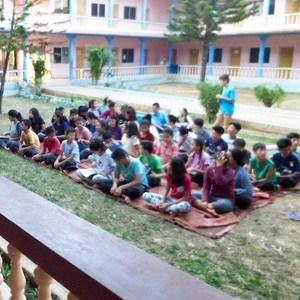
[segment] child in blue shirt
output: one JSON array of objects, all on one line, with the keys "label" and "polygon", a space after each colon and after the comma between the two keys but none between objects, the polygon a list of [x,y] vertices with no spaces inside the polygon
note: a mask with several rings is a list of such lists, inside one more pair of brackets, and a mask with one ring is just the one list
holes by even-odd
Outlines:
[{"label": "child in blue shirt", "polygon": [[214,125],[223,125],[226,130],[227,128],[229,123],[231,122],[234,111],[235,106],[236,94],[235,89],[231,86],[229,86],[230,79],[228,74],[224,74],[219,77],[220,82],[223,87],[222,94],[217,94],[216,97],[220,104],[220,110]]},{"label": "child in blue shirt", "polygon": [[224,128],[220,126],[217,125],[212,128],[212,136],[209,137],[204,144],[206,152],[211,156],[214,156],[216,153],[224,151],[226,152],[228,150],[228,146],[226,142],[222,139],[222,135],[224,134]]},{"label": "child in blue shirt", "polygon": [[54,164],[55,169],[60,169],[63,171],[70,171],[78,168],[79,162],[80,164],[79,155],[79,148],[77,143],[75,139],[75,129],[71,127],[70,127],[65,131],[66,140],[63,141],[61,145],[61,153],[57,158]]},{"label": "child in blue shirt", "polygon": [[107,180],[102,182],[100,187],[103,192],[110,194],[114,196],[123,198],[126,203],[129,203],[133,200],[143,195],[148,189],[148,183],[145,166],[137,159],[129,156],[124,149],[120,148],[115,150],[112,154],[112,159],[116,162],[115,172],[115,176],[113,180]]},{"label": "child in blue shirt", "polygon": [[292,153],[292,145],[291,140],[286,138],[278,139],[277,146],[280,152],[273,154],[272,160],[275,166],[277,172],[278,184],[283,188],[287,188],[294,187],[297,183],[297,177],[300,173],[299,164],[298,158]]}]

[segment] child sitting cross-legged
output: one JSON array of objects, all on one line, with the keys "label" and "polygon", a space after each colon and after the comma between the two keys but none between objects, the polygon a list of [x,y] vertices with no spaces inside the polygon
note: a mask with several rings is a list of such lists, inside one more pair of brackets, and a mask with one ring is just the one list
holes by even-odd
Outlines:
[{"label": "child sitting cross-legged", "polygon": [[145,166],[137,159],[129,156],[124,149],[120,148],[115,150],[112,154],[112,159],[115,161],[116,165],[114,174],[115,176],[113,180],[106,180],[101,183],[101,190],[106,193],[114,196],[123,198],[126,203],[129,203],[133,200],[143,195],[143,194],[148,188],[148,183]]},{"label": "child sitting cross-legged", "polygon": [[291,140],[292,146],[292,151],[294,155],[298,158],[300,164],[300,149],[298,148],[300,144],[300,135],[297,133],[289,133],[287,136],[287,138]]},{"label": "child sitting cross-legged", "polygon": [[45,128],[44,134],[46,136],[43,143],[43,149],[41,153],[39,154],[34,155],[32,158],[34,161],[43,163],[46,165],[51,165],[53,166],[57,158],[60,153],[60,147],[61,145],[59,139],[56,137],[55,130],[52,126]]},{"label": "child sitting cross-legged", "polygon": [[240,150],[243,154],[243,162],[245,167],[249,167],[248,166],[250,162],[251,156],[251,152],[249,150],[245,149],[246,144],[245,140],[240,138],[236,138],[233,143],[233,149],[235,149]]},{"label": "child sitting cross-legged", "polygon": [[163,195],[152,193],[147,192],[143,194],[143,198],[148,202],[149,202],[148,207],[152,209],[157,210],[168,213],[174,217],[179,213],[186,213],[190,210],[192,197],[191,196],[192,188],[192,184],[190,176],[186,171],[183,160],[179,157],[173,157],[170,162],[166,178],[167,180],[167,184],[166,189]]},{"label": "child sitting cross-legged", "polygon": [[251,159],[249,167],[249,172],[252,177],[254,185],[254,192],[269,191],[274,191],[277,187],[277,177],[275,171],[275,167],[272,161],[267,158],[266,145],[262,143],[257,143],[253,145],[253,150],[255,157]]},{"label": "child sitting cross-legged", "polygon": [[70,111],[69,122],[70,127],[71,127],[75,128],[76,126],[76,120],[78,117],[78,110],[76,108],[72,108]]},{"label": "child sitting cross-legged", "polygon": [[82,117],[78,117],[76,120],[75,136],[78,144],[79,150],[80,151],[81,151],[88,148],[88,145],[92,136],[91,132],[89,131],[87,127],[85,127],[85,121]]},{"label": "child sitting cross-legged", "polygon": [[141,155],[139,159],[144,165],[146,169],[148,181],[150,187],[155,187],[160,185],[160,178],[149,176],[153,173],[157,175],[163,173],[163,166],[160,158],[157,156],[153,154],[153,143],[150,141],[142,141],[140,147],[140,151]]},{"label": "child sitting cross-legged", "polygon": [[158,149],[157,154],[161,159],[165,167],[168,164],[171,159],[179,154],[179,151],[178,146],[173,140],[173,130],[170,128],[166,128],[163,130],[162,137],[162,141]]},{"label": "child sitting cross-legged", "polygon": [[92,164],[91,168],[87,169],[80,169],[77,171],[77,175],[84,180],[90,181],[101,186],[101,183],[105,180],[109,179],[113,179],[113,173],[115,164],[111,157],[111,151],[105,147],[104,143],[99,139],[93,139],[90,144],[90,149],[93,154],[88,158]]},{"label": "child sitting cross-legged", "polygon": [[291,139],[283,138],[277,141],[277,146],[280,152],[273,154],[272,160],[275,166],[277,173],[278,184],[283,188],[289,188],[294,187],[297,183],[297,178],[300,174],[299,161],[297,157],[292,153],[292,144]]},{"label": "child sitting cross-legged", "polygon": [[88,112],[87,115],[87,121],[85,127],[86,125],[86,127],[91,133],[92,135],[95,131],[96,133],[96,126],[97,124],[99,119],[98,118],[93,112]]},{"label": "child sitting cross-legged", "polygon": [[120,126],[119,125],[118,117],[114,115],[110,116],[108,121],[109,125],[109,129],[111,132],[113,136],[114,140],[119,141],[121,140],[122,136],[122,130]]},{"label": "child sitting cross-legged", "polygon": [[228,127],[227,129],[227,133],[223,134],[222,138],[228,145],[228,149],[230,150],[234,148],[233,142],[234,144],[235,139],[239,138],[237,135],[240,131],[242,127],[240,123],[235,122],[231,122]]},{"label": "child sitting cross-legged", "polygon": [[63,141],[61,145],[61,151],[54,164],[54,167],[63,171],[69,171],[77,169],[80,161],[79,160],[79,148],[77,143],[75,139],[75,129],[71,127],[70,127],[65,131],[66,140]]},{"label": "child sitting cross-legged", "polygon": [[149,141],[154,143],[155,139],[153,135],[150,131],[150,125],[151,125],[148,120],[143,120],[140,122],[139,135],[139,140],[142,141]]},{"label": "child sitting cross-legged", "polygon": [[190,132],[188,128],[183,126],[182,125],[179,129],[179,139],[178,143],[179,151],[182,152],[189,153],[191,149],[191,144],[192,140],[196,138],[196,135],[192,132]]},{"label": "child sitting cross-legged", "polygon": [[235,207],[235,196],[234,192],[235,176],[234,170],[229,166],[228,161],[228,155],[224,152],[220,152],[222,153],[217,153],[214,157],[214,161],[213,166],[207,168],[205,172],[204,179],[203,188],[202,192],[193,192],[193,206],[202,210],[209,212],[214,215],[226,213],[231,212]]},{"label": "child sitting cross-legged", "polygon": [[235,187],[234,189],[236,206],[242,209],[249,207],[252,202],[253,188],[250,176],[248,172],[244,166],[243,152],[237,149],[232,149],[229,153],[229,161],[232,168],[235,172]]},{"label": "child sitting cross-legged", "polygon": [[167,122],[168,127],[170,127],[173,131],[173,139],[176,143],[177,142],[180,140],[179,131],[178,120],[176,116],[172,115],[168,115],[168,124]]},{"label": "child sitting cross-legged", "polygon": [[203,126],[204,126],[204,120],[200,118],[194,120],[194,128],[193,132],[196,134],[197,138],[201,139],[203,142],[204,144],[209,137],[210,137],[209,133],[205,130]]},{"label": "child sitting cross-legged", "polygon": [[23,156],[30,157],[30,158],[37,154],[39,150],[40,146],[40,143],[38,135],[30,129],[31,127],[31,121],[28,119],[24,119],[22,122],[22,131],[20,139],[20,141],[14,141],[10,142],[9,147],[12,152],[17,153]]},{"label": "child sitting cross-legged", "polygon": [[228,150],[228,146],[226,142],[222,139],[222,135],[224,134],[224,128],[221,126],[217,125],[212,128],[212,135],[206,141],[204,145],[205,145],[205,149],[208,153],[210,156],[214,156],[217,153]]},{"label": "child sitting cross-legged", "polygon": [[203,150],[203,143],[201,139],[197,138],[198,139],[194,139],[191,143],[191,149],[192,153],[188,156],[188,160],[186,164],[187,171],[191,176],[193,184],[194,182],[198,187],[202,187],[203,183],[204,173],[206,169],[211,163],[211,159],[209,155],[204,151]]}]

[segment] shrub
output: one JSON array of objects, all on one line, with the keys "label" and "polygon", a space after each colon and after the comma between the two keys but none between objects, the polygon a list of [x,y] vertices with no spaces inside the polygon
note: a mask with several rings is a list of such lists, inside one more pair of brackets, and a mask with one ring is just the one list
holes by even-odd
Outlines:
[{"label": "shrub", "polygon": [[109,62],[111,55],[109,52],[107,52],[104,46],[97,47],[95,46],[89,46],[88,51],[88,60],[90,67],[90,71],[92,80],[95,85],[101,77],[103,69]]},{"label": "shrub", "polygon": [[42,84],[44,75],[46,74],[47,70],[45,66],[45,60],[44,60],[40,58],[33,62],[33,64],[35,75],[35,84],[40,85],[38,84]]},{"label": "shrub", "polygon": [[200,82],[197,87],[199,89],[200,93],[200,99],[201,103],[205,110],[207,117],[209,123],[215,122],[214,121],[219,110],[219,101],[217,101],[216,96],[217,94],[221,94],[222,92],[222,86],[218,84],[212,84],[204,82]]},{"label": "shrub", "polygon": [[286,93],[280,86],[276,84],[273,88],[270,88],[265,85],[260,85],[256,87],[255,87],[254,91],[255,95],[259,102],[261,102],[267,107],[271,107],[275,104],[280,105],[278,104],[282,103],[286,95]]}]

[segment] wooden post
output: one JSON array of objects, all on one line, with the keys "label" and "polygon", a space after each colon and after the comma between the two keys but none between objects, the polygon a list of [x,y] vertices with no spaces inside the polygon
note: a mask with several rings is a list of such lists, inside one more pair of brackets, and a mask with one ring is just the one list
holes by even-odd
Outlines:
[{"label": "wooden post", "polygon": [[0,300],[4,300],[4,294],[3,296],[2,286],[4,279],[2,274],[1,271],[3,260],[2,262],[2,257],[0,254]]},{"label": "wooden post", "polygon": [[22,269],[22,262],[21,257],[22,255],[20,251],[19,251],[10,244],[9,244],[7,250],[8,248],[8,254],[11,260],[11,272],[9,278],[9,284],[11,291],[11,300],[26,300],[24,293],[26,282],[25,276]]},{"label": "wooden post", "polygon": [[69,292],[67,300],[81,300],[78,298],[70,292]]},{"label": "wooden post", "polygon": [[35,280],[38,285],[38,289],[39,293],[38,298],[40,300],[52,300],[51,295],[51,290],[50,288],[51,284],[53,281],[52,277],[49,275],[39,267],[38,267],[34,270]]}]

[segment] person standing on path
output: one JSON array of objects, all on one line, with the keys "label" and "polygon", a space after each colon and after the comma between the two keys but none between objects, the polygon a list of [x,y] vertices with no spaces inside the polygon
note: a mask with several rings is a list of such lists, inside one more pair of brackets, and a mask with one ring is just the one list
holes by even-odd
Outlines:
[{"label": "person standing on path", "polygon": [[228,126],[232,119],[232,114],[233,116],[235,106],[236,94],[235,89],[231,86],[229,86],[230,79],[228,74],[224,74],[219,77],[220,82],[223,87],[222,94],[217,94],[216,97],[220,104],[220,110],[219,112],[216,120],[214,126],[219,125],[223,126],[225,130],[226,130]]}]

